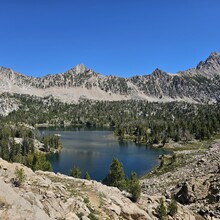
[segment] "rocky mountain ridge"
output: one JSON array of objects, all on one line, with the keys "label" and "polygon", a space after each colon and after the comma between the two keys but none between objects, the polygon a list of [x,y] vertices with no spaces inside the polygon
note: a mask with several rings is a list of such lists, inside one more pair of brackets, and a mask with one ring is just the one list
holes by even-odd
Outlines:
[{"label": "rocky mountain ridge", "polygon": [[0,92],[19,93],[39,96],[43,97],[51,95],[65,102],[77,102],[81,99],[104,100],[112,101],[117,100],[125,100],[132,99],[137,100],[141,99],[151,101],[174,101],[203,102],[215,102],[220,100],[220,53],[213,52],[205,61],[201,61],[196,67],[185,71],[181,71],[175,74],[169,74],[159,69],[155,69],[153,73],[149,75],[138,76],[134,76],[130,78],[125,78],[113,76],[105,76],[95,72],[81,64],[63,73],[57,74],[50,74],[40,78],[29,77],[13,71],[12,69],[0,67]]}]

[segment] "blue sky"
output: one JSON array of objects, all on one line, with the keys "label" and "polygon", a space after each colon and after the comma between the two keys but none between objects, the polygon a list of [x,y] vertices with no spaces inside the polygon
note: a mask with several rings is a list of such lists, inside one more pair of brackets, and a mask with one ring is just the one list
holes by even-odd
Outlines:
[{"label": "blue sky", "polygon": [[156,68],[173,73],[193,67],[201,60],[206,59],[212,51],[220,52],[220,0],[116,0],[18,0],[0,0],[0,66],[9,67],[18,72],[34,76],[41,76],[51,73],[58,73],[63,72],[81,63],[97,72],[107,75],[111,74],[126,77],[137,75],[149,74]]}]

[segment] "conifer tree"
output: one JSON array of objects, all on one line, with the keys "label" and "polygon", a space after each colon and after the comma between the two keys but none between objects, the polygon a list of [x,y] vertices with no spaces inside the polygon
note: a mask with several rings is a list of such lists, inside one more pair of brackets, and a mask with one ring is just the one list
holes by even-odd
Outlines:
[{"label": "conifer tree", "polygon": [[84,179],[91,180],[91,178],[87,170],[84,176]]},{"label": "conifer tree", "polygon": [[74,166],[72,170],[71,168],[70,175],[71,176],[76,178],[80,178],[81,176],[81,172],[79,168],[79,167]]},{"label": "conifer tree", "polygon": [[160,198],[160,201],[157,209],[157,213],[159,220],[167,220],[167,210],[165,205],[164,202],[163,198]]},{"label": "conifer tree", "polygon": [[141,187],[139,181],[137,177],[137,174],[134,172],[132,172],[131,175],[129,182],[129,192],[130,192],[132,196],[131,200],[132,198],[132,201],[136,202],[139,198],[141,193]]},{"label": "conifer tree", "polygon": [[171,201],[168,208],[169,214],[169,215],[174,216],[175,216],[175,215],[177,212],[178,208],[177,203],[173,195],[171,198]]},{"label": "conifer tree", "polygon": [[122,163],[120,163],[118,159],[114,158],[113,157],[112,163],[111,163],[109,171],[106,177],[103,181],[103,183],[107,185],[116,187],[120,189],[121,191],[124,187],[125,189],[125,176],[123,168]]}]

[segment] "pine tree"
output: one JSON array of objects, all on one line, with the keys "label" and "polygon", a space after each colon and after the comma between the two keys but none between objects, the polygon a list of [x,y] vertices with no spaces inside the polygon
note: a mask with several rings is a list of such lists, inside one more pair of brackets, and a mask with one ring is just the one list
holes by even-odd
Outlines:
[{"label": "pine tree", "polygon": [[129,182],[129,191],[132,195],[132,201],[136,202],[139,198],[141,193],[141,187],[139,181],[137,177],[137,174],[134,172],[132,172],[131,175]]},{"label": "pine tree", "polygon": [[168,208],[169,214],[169,215],[174,216],[175,216],[175,215],[177,212],[178,208],[177,203],[174,197],[175,196],[172,196],[171,201]]},{"label": "pine tree", "polygon": [[165,206],[163,198],[161,198],[159,204],[158,208],[157,209],[157,213],[159,220],[167,220],[167,213],[166,206]]},{"label": "pine tree", "polygon": [[80,178],[81,176],[81,172],[79,168],[79,167],[74,166],[72,170],[71,168],[70,175],[71,176],[76,178]]},{"label": "pine tree", "polygon": [[26,179],[26,175],[23,168],[16,168],[15,171],[16,180],[15,180],[14,184],[19,187],[20,186],[23,184]]},{"label": "pine tree", "polygon": [[84,176],[84,179],[91,180],[91,178],[87,170]]},{"label": "pine tree", "polygon": [[47,160],[46,155],[41,153],[37,153],[35,154],[34,155],[32,163],[33,169],[34,170],[39,170],[48,171],[52,171],[52,167],[51,163]]},{"label": "pine tree", "polygon": [[116,187],[120,189],[121,190],[125,188],[125,176],[123,168],[122,163],[120,163],[118,159],[115,158],[114,157],[110,166],[110,169],[107,176],[106,177],[103,181],[103,183],[107,185]]}]

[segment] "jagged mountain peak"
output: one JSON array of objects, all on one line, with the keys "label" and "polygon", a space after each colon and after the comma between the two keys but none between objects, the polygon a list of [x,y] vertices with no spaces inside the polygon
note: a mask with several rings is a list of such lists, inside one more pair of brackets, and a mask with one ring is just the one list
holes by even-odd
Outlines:
[{"label": "jagged mountain peak", "polygon": [[210,56],[208,57],[213,57],[220,56],[220,53],[216,52],[211,52]]},{"label": "jagged mountain peak", "polygon": [[2,74],[6,74],[13,73],[15,72],[10,68],[5,67],[1,66],[0,65],[0,70]]},{"label": "jagged mountain peak", "polygon": [[72,70],[75,70],[73,71],[77,74],[83,73],[87,71],[87,69],[84,64],[79,64],[75,66]]},{"label": "jagged mountain peak", "polygon": [[197,70],[206,69],[211,69],[211,68],[213,69],[220,68],[220,53],[214,52],[213,51],[205,61],[200,61],[198,65],[196,67]]},{"label": "jagged mountain peak", "polygon": [[152,73],[151,75],[156,77],[160,77],[168,75],[167,73],[162,70],[158,68],[156,68]]},{"label": "jagged mountain peak", "polygon": [[5,77],[9,79],[9,80],[16,79],[16,80],[20,78],[27,78],[32,79],[35,77],[25,75],[21,73],[17,72],[16,73],[13,69],[1,66],[0,69],[0,76],[4,78]]},{"label": "jagged mountain peak", "polygon": [[7,67],[0,66],[0,71],[5,70],[12,70],[9,68],[5,68]]}]

